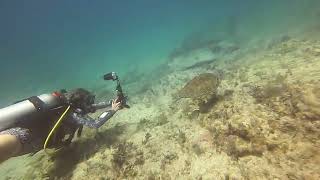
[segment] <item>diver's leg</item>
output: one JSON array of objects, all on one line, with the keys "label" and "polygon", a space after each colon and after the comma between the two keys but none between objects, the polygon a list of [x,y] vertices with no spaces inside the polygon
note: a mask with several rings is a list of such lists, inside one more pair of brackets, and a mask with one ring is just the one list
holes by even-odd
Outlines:
[{"label": "diver's leg", "polygon": [[22,155],[21,153],[24,151],[26,146],[31,139],[31,135],[29,130],[25,128],[15,127],[0,132],[0,163],[10,158],[10,157]]},{"label": "diver's leg", "polygon": [[0,163],[8,159],[13,156],[14,156],[22,150],[22,145],[20,141],[16,136],[9,134],[1,134],[0,137]]}]

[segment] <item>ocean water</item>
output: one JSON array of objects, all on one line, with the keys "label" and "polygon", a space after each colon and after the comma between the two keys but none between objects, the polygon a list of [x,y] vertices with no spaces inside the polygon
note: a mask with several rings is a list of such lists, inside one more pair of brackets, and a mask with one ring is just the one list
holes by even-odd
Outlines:
[{"label": "ocean water", "polygon": [[0,69],[1,87],[1,106],[5,106],[11,102],[32,95],[63,88],[92,87],[94,83],[99,83],[101,75],[110,71],[118,72],[120,76],[133,69],[149,73],[158,65],[166,62],[170,53],[174,48],[178,47],[185,37],[193,33],[198,33],[202,39],[222,36],[226,38],[235,38],[240,41],[246,41],[255,36],[266,36],[273,33],[285,32],[300,27],[316,18],[318,2],[309,0],[301,2],[297,0],[287,1],[283,0],[277,1],[237,1],[233,0],[223,1],[210,0],[196,1],[146,1],[140,0],[130,2],[118,1],[65,1],[44,2],[39,0],[29,2],[5,1],[0,2],[1,31],[0,36],[1,65]]},{"label": "ocean water", "polygon": [[[0,5],[0,107],[4,107],[14,102],[24,98],[61,89],[70,89],[83,87],[93,91],[103,91],[104,86],[109,89],[114,87],[112,83],[103,81],[102,76],[111,71],[117,72],[120,78],[141,77],[130,81],[144,87],[147,81],[155,85],[153,80],[155,72],[165,71],[171,59],[173,52],[187,44],[194,46],[213,40],[231,42],[239,47],[252,48],[260,47],[259,42],[271,40],[276,37],[301,35],[306,34],[310,28],[320,26],[318,21],[320,17],[320,0],[172,0],[133,0],[129,1],[119,0],[103,0],[53,1],[33,0],[29,1],[1,0]],[[129,88],[137,88],[124,82],[123,86],[135,100],[136,91]],[[170,73],[181,69],[170,66]]]}]

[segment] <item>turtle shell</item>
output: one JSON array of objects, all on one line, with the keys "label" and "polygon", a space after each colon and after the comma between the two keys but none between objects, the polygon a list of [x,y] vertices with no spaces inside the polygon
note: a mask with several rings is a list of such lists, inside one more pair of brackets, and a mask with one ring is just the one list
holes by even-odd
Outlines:
[{"label": "turtle shell", "polygon": [[211,73],[204,73],[195,77],[190,81],[180,90],[179,90],[177,94],[178,98],[190,98],[196,100],[200,100],[205,101],[215,95],[216,95],[216,92],[219,85],[219,79],[218,75]]}]

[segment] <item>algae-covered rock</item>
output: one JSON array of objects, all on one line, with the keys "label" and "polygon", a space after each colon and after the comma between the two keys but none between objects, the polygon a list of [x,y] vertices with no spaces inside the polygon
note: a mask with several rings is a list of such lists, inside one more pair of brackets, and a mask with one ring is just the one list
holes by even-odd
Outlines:
[{"label": "algae-covered rock", "polygon": [[116,171],[115,175],[121,179],[125,178],[123,177],[134,179],[135,176],[137,176],[137,172],[138,166],[142,166],[143,165],[145,161],[143,151],[139,150],[137,146],[131,142],[125,141],[124,141],[113,147],[114,151],[112,155],[112,159],[113,169],[115,173]]}]

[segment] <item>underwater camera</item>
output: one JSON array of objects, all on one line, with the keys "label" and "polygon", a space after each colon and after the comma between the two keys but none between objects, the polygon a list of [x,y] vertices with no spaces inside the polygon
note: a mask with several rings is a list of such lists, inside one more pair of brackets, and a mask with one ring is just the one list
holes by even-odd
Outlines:
[{"label": "underwater camera", "polygon": [[112,81],[118,80],[118,77],[115,72],[111,72],[109,73],[108,73],[103,76],[104,80],[114,80]]},{"label": "underwater camera", "polygon": [[117,81],[116,91],[117,97],[117,101],[115,102],[121,102],[121,107],[127,108],[131,108],[129,107],[131,106],[127,105],[127,96],[124,95],[122,88],[120,84],[120,81],[116,73],[115,72],[112,72],[108,73],[103,76],[104,80],[110,80]]}]

